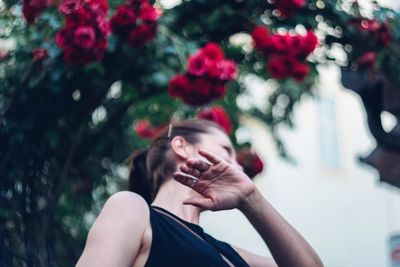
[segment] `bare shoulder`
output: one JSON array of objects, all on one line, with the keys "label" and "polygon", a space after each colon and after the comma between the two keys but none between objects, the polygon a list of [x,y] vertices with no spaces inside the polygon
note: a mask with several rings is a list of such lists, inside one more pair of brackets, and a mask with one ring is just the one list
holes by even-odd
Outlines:
[{"label": "bare shoulder", "polygon": [[149,212],[148,205],[142,197],[135,193],[126,191],[122,191],[112,195],[105,203],[99,215],[92,226],[89,232],[84,250],[78,262],[77,266],[130,266],[135,258],[138,252],[142,242],[142,236],[149,222]]},{"label": "bare shoulder", "polygon": [[272,258],[267,257],[258,255],[241,248],[234,246],[232,246],[239,255],[246,261],[249,266],[254,267],[278,267],[278,266]]},{"label": "bare shoulder", "polygon": [[145,200],[139,195],[133,192],[127,191],[122,191],[115,193],[109,197],[104,206],[102,212],[107,210],[114,211],[121,211],[119,210],[127,211],[127,216],[140,214],[142,217],[144,214],[149,214],[148,206]]}]

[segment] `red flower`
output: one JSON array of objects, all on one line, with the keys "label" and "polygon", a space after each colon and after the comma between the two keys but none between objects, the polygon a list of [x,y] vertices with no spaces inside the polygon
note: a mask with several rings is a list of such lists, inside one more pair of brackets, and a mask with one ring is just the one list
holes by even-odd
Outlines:
[{"label": "red flower", "polygon": [[7,58],[8,56],[8,51],[1,49],[0,50],[0,61],[1,61]]},{"label": "red flower", "polygon": [[72,13],[65,16],[66,23],[66,27],[78,27],[82,25],[92,24],[91,21],[92,20],[91,16],[90,11],[86,10],[85,8],[81,7]]},{"label": "red flower", "polygon": [[392,35],[389,27],[388,24],[384,23],[382,23],[378,30],[377,35],[378,42],[384,46],[385,46],[389,45],[392,40]]},{"label": "red flower", "polygon": [[160,16],[160,14],[158,10],[153,6],[150,4],[146,2],[144,2],[141,7],[140,10],[139,16],[142,20],[152,22],[156,22]]},{"label": "red flower", "polygon": [[292,65],[287,66],[293,62],[286,57],[277,56],[275,57],[271,57],[269,61],[268,62],[267,67],[268,71],[272,78],[283,79],[289,76],[289,74],[290,74],[288,70],[291,66]]},{"label": "red flower", "polygon": [[44,48],[35,48],[33,51],[33,62],[35,63],[39,63],[43,61],[44,59],[48,57],[48,50]]},{"label": "red flower", "polygon": [[106,19],[106,12],[108,8],[107,2],[103,0],[66,0],[60,5],[59,10],[65,17],[66,24],[64,28],[57,32],[55,40],[57,45],[64,51],[64,60],[70,64],[84,64],[100,60],[107,46],[107,42],[106,37],[109,32],[109,25]]},{"label": "red flower", "polygon": [[243,171],[252,179],[258,174],[262,172],[264,168],[264,164],[263,162],[257,154],[248,149],[244,149],[237,152],[237,160],[239,164],[243,167]]},{"label": "red flower", "polygon": [[319,42],[317,37],[313,31],[309,30],[305,38],[303,38],[303,41],[301,46],[302,50],[302,53],[300,53],[300,56],[307,57],[310,53],[314,51],[317,46]]},{"label": "red flower", "polygon": [[188,79],[187,79],[185,75],[177,75],[169,81],[168,90],[169,95],[176,97],[181,97],[185,95],[189,92],[190,87],[190,83]]},{"label": "red flower", "polygon": [[96,38],[94,29],[91,27],[81,26],[76,29],[74,36],[74,42],[77,46],[88,49],[93,47],[95,43],[96,40],[94,39]]},{"label": "red flower", "polygon": [[365,69],[366,68],[374,68],[376,62],[377,56],[378,55],[374,52],[366,52],[358,58],[357,62],[359,66],[359,68]]},{"label": "red flower", "polygon": [[122,5],[118,7],[116,14],[112,17],[110,21],[112,30],[115,33],[120,34],[124,34],[128,31],[135,25],[136,21],[136,16],[133,10],[129,7],[125,5]]},{"label": "red flower", "polygon": [[115,15],[111,19],[111,23],[112,31],[120,36],[121,38],[126,39],[130,46],[135,47],[139,47],[144,45],[155,37],[157,26],[156,22],[160,16],[160,12],[146,0],[130,0],[124,5],[119,7]]},{"label": "red flower", "polygon": [[300,62],[295,60],[296,61],[292,61],[293,63],[291,67],[292,67],[290,71],[290,76],[294,78],[296,80],[300,82],[303,81],[309,72],[309,68],[307,64],[303,63]]},{"label": "red flower", "polygon": [[149,41],[154,38],[156,30],[154,24],[154,26],[146,24],[143,24],[136,27],[131,31],[129,36],[128,39],[128,43],[133,47],[138,47],[142,46]]},{"label": "red flower", "polygon": [[256,26],[253,30],[251,34],[252,37],[254,42],[253,44],[255,48],[259,50],[267,58],[274,49],[273,44],[270,37],[271,37],[269,32],[267,28],[265,27],[260,26]]},{"label": "red flower", "polygon": [[217,62],[216,62],[210,66],[208,72],[210,76],[210,77],[221,80],[222,81],[226,81],[235,79],[237,75],[237,68],[235,62],[232,60],[221,60]]},{"label": "red flower", "polygon": [[74,13],[81,7],[80,2],[79,2],[75,0],[67,0],[60,4],[60,5],[58,9],[61,14],[65,15],[69,15]]},{"label": "red flower", "polygon": [[232,124],[230,119],[228,115],[223,108],[219,106],[215,106],[215,107],[200,111],[197,115],[198,118],[200,118],[216,122],[218,124],[224,129],[227,134],[231,134],[232,130]]},{"label": "red flower", "polygon": [[195,54],[189,57],[187,71],[184,75],[177,75],[170,81],[168,89],[170,96],[179,97],[187,104],[196,106],[205,104],[224,95],[226,90],[225,87],[226,82],[233,79],[237,76],[237,68],[235,63],[231,60],[227,60],[223,58],[223,53],[220,47],[214,43],[208,43]]},{"label": "red flower", "polygon": [[284,17],[289,17],[293,15],[297,10],[301,8],[306,4],[306,0],[280,0],[278,1],[277,2],[277,9],[281,12]]},{"label": "red flower", "polygon": [[203,55],[208,59],[212,61],[218,61],[223,59],[224,58],[224,54],[221,48],[218,44],[212,42],[208,42],[201,50]]},{"label": "red flower", "polygon": [[96,21],[97,21],[97,26],[99,31],[103,36],[107,36],[110,32],[110,24],[105,20],[100,17],[98,17]]},{"label": "red flower", "polygon": [[29,24],[33,23],[37,16],[39,16],[42,10],[47,7],[50,6],[51,2],[50,0],[24,0],[23,3],[22,13],[28,24]]},{"label": "red flower", "polygon": [[188,104],[196,106],[205,104],[209,102],[213,99],[213,90],[215,86],[212,81],[205,77],[196,77],[192,83],[191,82],[191,87],[189,92],[187,94],[183,95],[183,101]]},{"label": "red flower", "polygon": [[65,49],[70,47],[73,46],[74,33],[74,29],[72,28],[65,28],[57,32],[55,39],[56,43],[61,49]]},{"label": "red flower", "polygon": [[137,121],[134,128],[136,133],[139,137],[146,138],[152,138],[155,134],[155,129],[151,126],[150,121],[146,119],[142,119],[142,120]]},{"label": "red flower", "polygon": [[196,54],[189,57],[188,62],[188,72],[193,75],[197,76],[201,76],[207,73],[208,69],[210,66],[210,62],[207,56],[201,51]]},{"label": "red flower", "polygon": [[271,42],[271,45],[273,49],[274,52],[278,53],[287,54],[289,53],[291,48],[292,48],[292,42],[293,36],[286,34],[280,35],[282,34],[275,34],[270,37]]}]

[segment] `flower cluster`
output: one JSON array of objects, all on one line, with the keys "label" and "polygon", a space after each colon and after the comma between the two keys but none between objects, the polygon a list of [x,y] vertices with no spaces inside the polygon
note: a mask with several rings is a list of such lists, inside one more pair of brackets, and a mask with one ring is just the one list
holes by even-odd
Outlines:
[{"label": "flower cluster", "polygon": [[230,119],[228,115],[222,107],[218,106],[213,106],[215,107],[208,108],[200,111],[197,115],[198,118],[209,120],[214,122],[218,124],[224,129],[227,134],[231,134],[232,130],[232,124]]},{"label": "flower cluster", "polygon": [[371,51],[363,54],[358,58],[357,59],[357,63],[359,68],[362,69],[367,69],[374,70],[376,66],[377,53],[375,52],[371,52]]},{"label": "flower cluster", "polygon": [[24,17],[28,24],[30,24],[34,22],[37,16],[39,16],[42,10],[47,7],[51,5],[51,0],[25,0],[23,1],[23,5],[22,12]]},{"label": "flower cluster", "polygon": [[107,41],[106,36],[110,33],[109,24],[106,20],[106,14],[108,10],[108,5],[106,0],[64,0],[62,4],[59,7],[59,12],[65,16],[65,27],[56,33],[56,44],[64,51],[64,59],[67,63],[74,64],[84,64],[100,60],[104,53],[107,46]]},{"label": "flower cluster", "polygon": [[305,60],[308,55],[318,46],[318,40],[313,31],[308,31],[306,35],[304,36],[298,34],[294,35],[290,34],[271,34],[267,28],[260,26],[256,26],[251,33],[253,39],[255,48],[261,52],[268,62],[267,67],[269,73],[273,78],[282,79],[289,77],[291,77],[298,81],[303,81],[309,71],[309,67]]},{"label": "flower cluster", "polygon": [[225,93],[225,84],[229,81],[235,79],[237,75],[237,68],[235,63],[231,60],[225,59],[221,48],[218,44],[210,42],[206,45],[195,54],[189,57],[187,70],[185,74],[179,74],[172,78],[169,83],[168,90],[169,94],[174,97],[180,97],[185,103],[196,106],[205,104],[214,99],[222,97]]},{"label": "flower cluster", "polygon": [[32,61],[36,64],[40,64],[44,59],[48,58],[49,54],[48,55],[48,50],[45,48],[38,47],[34,49],[32,53],[33,57]]},{"label": "flower cluster", "polygon": [[306,4],[306,0],[277,0],[276,5],[277,8],[281,13],[283,17],[289,17],[293,15],[299,9],[305,6]]},{"label": "flower cluster", "polygon": [[237,152],[237,160],[239,164],[243,167],[243,170],[251,179],[255,177],[255,176],[263,171],[264,167],[263,161],[260,158],[255,152],[249,149],[242,149]]},{"label": "flower cluster", "polygon": [[138,47],[142,46],[154,38],[157,26],[157,21],[160,15],[160,12],[146,0],[129,0],[127,4],[119,6],[115,15],[111,19],[111,28],[113,32],[122,38],[127,40],[131,47]]},{"label": "flower cluster", "polygon": [[355,24],[361,31],[372,35],[373,39],[377,42],[378,45],[387,46],[391,43],[392,39],[392,34],[389,25],[386,23],[382,23],[375,20],[365,19],[354,19],[350,21],[350,24]]},{"label": "flower cluster", "polygon": [[147,119],[142,119],[137,121],[134,127],[134,129],[136,133],[139,137],[152,139],[157,136],[160,132],[166,125],[167,124],[163,124],[161,125],[156,127],[151,125],[151,122]]}]

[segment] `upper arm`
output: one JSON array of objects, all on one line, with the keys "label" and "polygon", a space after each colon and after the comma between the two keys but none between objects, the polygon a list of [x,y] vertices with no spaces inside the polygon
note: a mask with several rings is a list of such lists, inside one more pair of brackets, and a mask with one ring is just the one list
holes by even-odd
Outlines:
[{"label": "upper arm", "polygon": [[278,267],[278,266],[272,258],[270,258],[258,255],[238,247],[232,246],[235,250],[246,262],[249,266],[254,267]]},{"label": "upper arm", "polygon": [[142,197],[134,193],[125,191],[126,192],[119,192],[111,196],[106,202],[102,210],[92,226],[89,232],[84,250],[76,266],[82,267],[85,266],[108,266],[113,267],[131,266],[141,246],[142,236],[149,221],[149,211],[146,203]]}]

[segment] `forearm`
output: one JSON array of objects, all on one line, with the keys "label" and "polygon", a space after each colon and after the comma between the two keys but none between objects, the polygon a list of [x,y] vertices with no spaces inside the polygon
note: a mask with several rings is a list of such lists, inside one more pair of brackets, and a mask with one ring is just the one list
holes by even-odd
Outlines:
[{"label": "forearm", "polygon": [[269,248],[278,266],[283,267],[319,267],[323,265],[320,259],[313,249],[297,231],[273,208],[256,188],[238,207],[259,233]]}]

